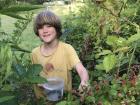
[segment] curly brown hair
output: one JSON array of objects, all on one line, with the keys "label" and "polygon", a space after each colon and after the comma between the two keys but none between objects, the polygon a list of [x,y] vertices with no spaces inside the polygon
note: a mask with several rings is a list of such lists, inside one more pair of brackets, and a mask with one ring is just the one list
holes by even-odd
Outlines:
[{"label": "curly brown hair", "polygon": [[42,11],[44,12],[40,12],[36,17],[34,21],[34,31],[37,36],[39,36],[38,29],[42,28],[43,25],[49,25],[55,28],[57,33],[57,37],[59,38],[62,34],[62,27],[61,22],[58,16],[53,13],[54,12],[48,11]]}]

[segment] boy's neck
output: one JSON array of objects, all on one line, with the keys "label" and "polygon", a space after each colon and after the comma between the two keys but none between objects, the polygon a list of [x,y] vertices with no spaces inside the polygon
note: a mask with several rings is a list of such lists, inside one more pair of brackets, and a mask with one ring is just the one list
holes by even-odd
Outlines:
[{"label": "boy's neck", "polygon": [[57,40],[52,41],[54,42],[49,43],[45,43],[42,45],[40,50],[42,55],[44,56],[48,56],[55,52],[58,46],[59,42],[58,38]]},{"label": "boy's neck", "polygon": [[48,49],[53,49],[57,48],[59,41],[57,38],[56,40],[55,40],[50,43],[44,43],[43,47],[45,47],[43,48],[47,50]]}]

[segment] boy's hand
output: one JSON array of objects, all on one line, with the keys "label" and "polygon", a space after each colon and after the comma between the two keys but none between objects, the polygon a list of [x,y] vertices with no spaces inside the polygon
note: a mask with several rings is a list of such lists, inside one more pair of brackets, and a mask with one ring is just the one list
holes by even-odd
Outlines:
[{"label": "boy's hand", "polygon": [[90,89],[90,84],[88,82],[82,81],[81,82],[79,86],[79,90],[78,88],[79,92],[83,92],[81,93],[85,92],[84,93],[89,91]]},{"label": "boy's hand", "polygon": [[43,84],[37,84],[37,85],[40,89],[44,89]]},{"label": "boy's hand", "polygon": [[92,93],[92,90],[90,84],[87,82],[81,82],[79,86],[79,89],[78,90],[74,90],[72,91],[74,95],[79,96],[82,103],[84,101],[86,97],[90,95],[91,97]]},{"label": "boy's hand", "polygon": [[86,81],[81,81],[80,86],[88,86],[90,84]]}]

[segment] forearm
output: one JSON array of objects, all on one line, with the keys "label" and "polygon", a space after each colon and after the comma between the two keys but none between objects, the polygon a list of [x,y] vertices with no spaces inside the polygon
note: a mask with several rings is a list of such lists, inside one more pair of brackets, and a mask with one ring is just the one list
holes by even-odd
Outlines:
[{"label": "forearm", "polygon": [[81,84],[83,84],[83,85],[87,83],[89,79],[89,76],[87,71],[84,66],[80,63],[78,65],[77,63],[76,69],[79,75],[81,80]]},{"label": "forearm", "polygon": [[87,70],[84,68],[81,73],[80,75],[81,83],[82,84],[86,84],[88,81],[89,80],[89,76]]}]

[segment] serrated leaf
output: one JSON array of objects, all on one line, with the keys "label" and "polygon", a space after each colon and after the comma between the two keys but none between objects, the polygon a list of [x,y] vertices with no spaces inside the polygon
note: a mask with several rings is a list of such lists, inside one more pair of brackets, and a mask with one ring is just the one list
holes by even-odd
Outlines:
[{"label": "serrated leaf", "polygon": [[29,77],[24,79],[24,81],[35,84],[42,83],[46,83],[48,81],[44,78],[39,76],[35,76],[33,77]]},{"label": "serrated leaf", "polygon": [[113,51],[116,53],[117,52],[129,52],[127,51],[131,48],[127,46],[126,47],[122,47],[117,49],[118,50]]},{"label": "serrated leaf", "polygon": [[114,36],[108,36],[107,39],[106,43],[109,45],[114,46],[126,46],[127,42],[125,38]]},{"label": "serrated leaf", "polygon": [[15,96],[5,96],[0,98],[0,103],[2,103],[9,100],[13,99]]},{"label": "serrated leaf", "polygon": [[87,102],[90,103],[92,102],[95,103],[95,99],[96,101],[95,97],[91,96],[87,96],[86,99]]},{"label": "serrated leaf", "polygon": [[27,19],[18,15],[13,12],[6,12],[1,14],[5,15],[18,19],[28,20]]},{"label": "serrated leaf", "polygon": [[26,70],[22,65],[18,64],[13,64],[14,69],[16,72],[20,77],[24,77],[26,73]]},{"label": "serrated leaf", "polygon": [[104,103],[104,105],[111,105],[111,103],[109,101],[105,100]]},{"label": "serrated leaf", "polygon": [[132,35],[132,36],[128,38],[127,43],[129,44],[134,42],[140,40],[140,34],[138,33],[139,34]]},{"label": "serrated leaf", "polygon": [[118,38],[117,36],[108,36],[107,39],[106,43],[109,45],[114,46],[116,46],[116,43],[114,42],[117,42]]},{"label": "serrated leaf", "polygon": [[98,70],[105,70],[103,64],[99,64],[98,66],[97,64],[95,68]]},{"label": "serrated leaf", "polygon": [[3,8],[5,9],[0,10],[0,13],[10,12],[15,13],[19,12],[28,11],[41,8],[44,6],[29,5],[15,5],[7,8]]},{"label": "serrated leaf", "polygon": [[103,61],[103,65],[106,71],[107,72],[108,72],[115,67],[115,65],[117,61],[117,57],[114,55],[109,55],[105,56]]},{"label": "serrated leaf", "polygon": [[112,105],[121,105],[120,102],[119,102],[115,100],[113,100]]},{"label": "serrated leaf", "polygon": [[8,84],[4,85],[2,90],[4,91],[8,91],[12,89],[12,86]]},{"label": "serrated leaf", "polygon": [[62,101],[56,104],[57,105],[67,105],[67,101]]},{"label": "serrated leaf", "polygon": [[99,81],[103,80],[103,77],[98,77],[98,80],[101,80]]},{"label": "serrated leaf", "polygon": [[126,39],[121,37],[120,36],[116,42],[117,46],[125,46],[126,44]]},{"label": "serrated leaf", "polygon": [[13,44],[11,45],[12,49],[12,50],[16,51],[14,50],[19,51],[29,53],[31,53],[31,51],[21,48],[19,46]]},{"label": "serrated leaf", "polygon": [[103,50],[102,52],[98,54],[98,56],[105,55],[112,53],[112,51],[108,50]]},{"label": "serrated leaf", "polygon": [[39,75],[43,68],[40,64],[32,64],[34,65],[30,65],[28,69],[26,74],[29,78],[31,76],[35,76]]},{"label": "serrated leaf", "polygon": [[117,96],[117,90],[111,89],[110,92],[111,95],[116,96]]}]

